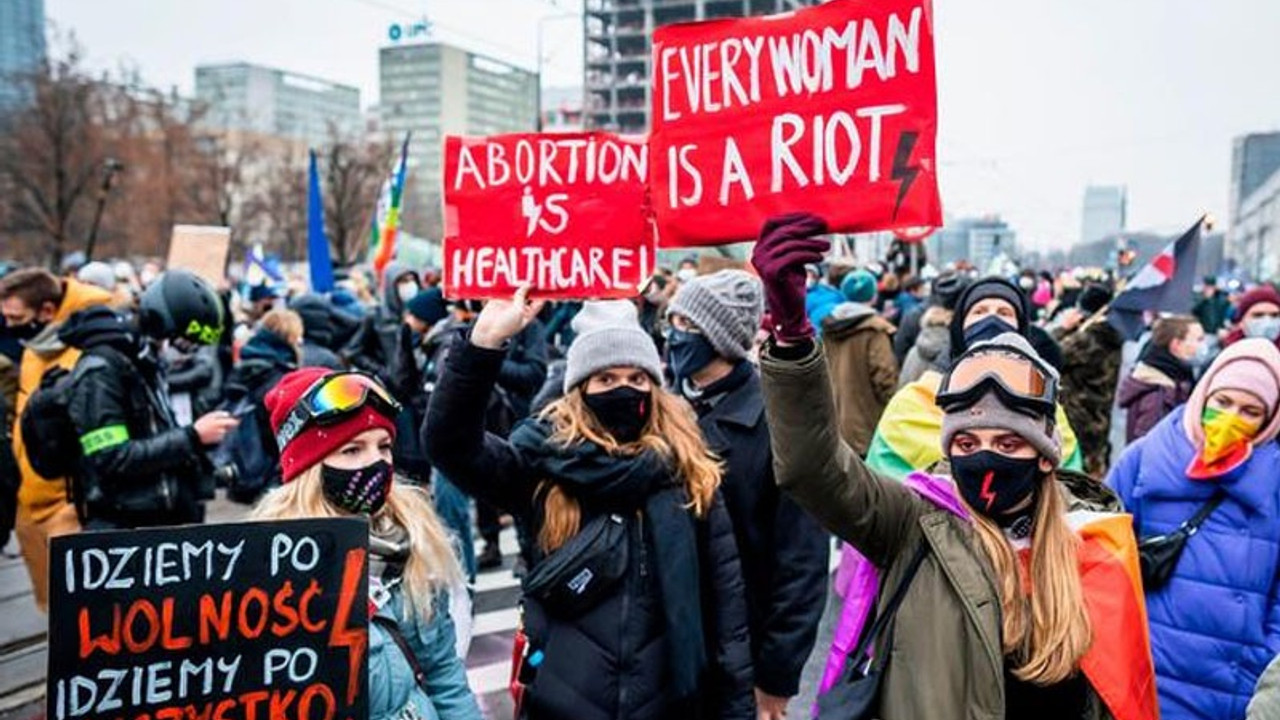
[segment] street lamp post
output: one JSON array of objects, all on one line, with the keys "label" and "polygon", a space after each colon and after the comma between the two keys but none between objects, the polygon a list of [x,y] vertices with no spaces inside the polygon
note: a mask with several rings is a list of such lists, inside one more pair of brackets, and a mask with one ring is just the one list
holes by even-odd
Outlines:
[{"label": "street lamp post", "polygon": [[86,244],[85,253],[86,263],[92,260],[99,228],[107,197],[111,189],[115,175],[125,169],[124,164],[114,158],[109,158],[104,159],[102,181],[99,188],[95,212]]}]

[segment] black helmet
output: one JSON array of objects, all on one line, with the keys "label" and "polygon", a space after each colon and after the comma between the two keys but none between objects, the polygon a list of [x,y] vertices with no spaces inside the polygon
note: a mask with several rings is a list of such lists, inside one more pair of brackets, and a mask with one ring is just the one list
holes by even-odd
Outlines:
[{"label": "black helmet", "polygon": [[139,313],[141,331],[148,336],[159,339],[185,339],[209,346],[218,342],[224,329],[224,319],[221,301],[210,285],[198,276],[186,270],[170,270],[165,272],[150,285],[141,297]]}]

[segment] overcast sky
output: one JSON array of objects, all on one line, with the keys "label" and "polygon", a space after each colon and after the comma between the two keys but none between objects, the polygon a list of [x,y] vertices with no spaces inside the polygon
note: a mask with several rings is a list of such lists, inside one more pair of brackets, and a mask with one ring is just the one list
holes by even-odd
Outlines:
[{"label": "overcast sky", "polygon": [[[1249,131],[1280,130],[1280,94],[1275,73],[1280,64],[1280,3],[1273,0],[935,0],[939,93],[939,159],[944,209],[953,216],[998,212],[1011,222],[1025,246],[1052,249],[1078,240],[1084,187],[1090,183],[1128,185],[1130,229],[1180,230],[1206,209],[1226,221],[1231,138]],[[46,0],[46,13],[61,29],[75,31],[95,66],[116,67],[124,60],[138,67],[147,82],[190,92],[197,63],[245,60],[356,85],[366,106],[377,101],[377,54],[390,23],[429,15],[438,37],[533,68],[539,27],[543,28],[546,85],[581,84],[581,27],[575,19],[556,17],[580,10],[581,0],[61,0]]]}]

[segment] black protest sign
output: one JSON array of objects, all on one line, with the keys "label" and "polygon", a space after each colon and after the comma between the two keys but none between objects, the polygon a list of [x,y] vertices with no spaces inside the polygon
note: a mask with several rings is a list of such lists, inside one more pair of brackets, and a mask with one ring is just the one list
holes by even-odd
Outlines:
[{"label": "black protest sign", "polygon": [[349,518],[215,525],[81,534],[54,538],[51,546],[49,658],[47,716],[52,720],[358,720],[367,717],[367,523]]}]

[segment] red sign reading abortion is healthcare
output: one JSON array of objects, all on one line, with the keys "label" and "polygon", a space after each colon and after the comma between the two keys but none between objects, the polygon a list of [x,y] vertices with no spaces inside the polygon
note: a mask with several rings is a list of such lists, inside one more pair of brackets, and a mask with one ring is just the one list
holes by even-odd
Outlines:
[{"label": "red sign reading abortion is healthcare", "polygon": [[444,278],[446,296],[457,299],[483,299],[510,296],[518,286],[530,285],[536,296],[547,298],[614,298],[636,296],[641,283],[652,273],[655,240],[646,203],[648,151],[643,139],[596,133],[512,134],[478,138],[450,136],[445,139],[444,201],[445,205]]},{"label": "red sign reading abortion is healthcare", "polygon": [[717,244],[754,239],[769,215],[804,210],[824,217],[833,231],[853,232],[942,224],[935,162],[936,96],[931,0],[838,0],[779,16],[678,24],[657,29],[653,43],[654,88],[652,114],[653,203],[662,247]]}]

